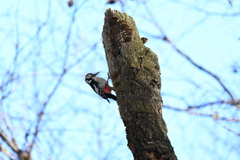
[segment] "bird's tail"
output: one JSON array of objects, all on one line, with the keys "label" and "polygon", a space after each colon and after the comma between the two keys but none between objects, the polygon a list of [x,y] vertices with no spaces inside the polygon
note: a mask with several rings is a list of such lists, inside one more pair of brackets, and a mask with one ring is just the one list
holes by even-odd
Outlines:
[{"label": "bird's tail", "polygon": [[106,94],[107,98],[110,98],[116,101],[117,99],[118,98],[114,95],[112,94]]}]

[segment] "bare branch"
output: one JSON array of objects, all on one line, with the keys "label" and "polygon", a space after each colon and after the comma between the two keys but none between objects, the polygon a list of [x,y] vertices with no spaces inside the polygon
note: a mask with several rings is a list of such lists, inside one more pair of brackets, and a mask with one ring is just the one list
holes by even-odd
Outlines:
[{"label": "bare branch", "polygon": [[212,114],[209,114],[197,112],[190,111],[187,107],[187,109],[183,109],[179,108],[166,105],[163,105],[163,107],[169,109],[177,111],[185,112],[191,114],[200,116],[207,117],[220,120],[224,121],[233,122],[240,122],[240,119],[233,118],[219,117],[216,113]]},{"label": "bare branch", "polygon": [[162,33],[163,37],[162,39],[170,44],[171,44],[171,45],[177,52],[178,53],[184,57],[192,64],[199,69],[203,71],[208,74],[216,80],[217,80],[217,81],[228,94],[233,101],[234,101],[234,97],[233,96],[229,90],[222,82],[219,77],[214,74],[208,70],[204,68],[196,63],[189,57],[175,46],[173,42],[171,41],[170,40],[166,35],[163,30],[159,25],[156,20],[151,11],[148,7],[146,3],[147,2],[144,2],[146,10],[151,17],[152,21],[159,30]]},{"label": "bare branch", "polygon": [[30,153],[35,143],[37,136],[39,132],[40,123],[44,114],[46,107],[49,102],[51,98],[54,94],[61,83],[63,78],[67,71],[66,67],[68,58],[69,46],[69,40],[71,35],[71,31],[75,20],[75,16],[78,10],[78,8],[77,8],[72,12],[71,22],[68,29],[66,40],[66,46],[65,55],[63,63],[63,65],[62,69],[63,69],[62,73],[59,78],[58,81],[54,87],[52,91],[48,96],[46,101],[43,104],[42,108],[38,114],[37,122],[35,128],[32,141],[29,146],[27,150],[27,153]]},{"label": "bare branch", "polygon": [[228,0],[230,6],[232,7],[233,5],[232,4],[232,0]]},{"label": "bare branch", "polygon": [[7,145],[16,153],[20,152],[19,151],[18,146],[17,146],[13,143],[10,141],[9,140],[7,136],[3,134],[5,133],[1,130],[0,131],[0,136],[4,142],[6,142]]},{"label": "bare branch", "polygon": [[13,160],[13,156],[5,149],[0,145],[0,151],[4,153],[9,159]]},{"label": "bare branch", "polygon": [[209,102],[195,106],[190,106],[186,109],[188,110],[195,109],[197,109],[211,105],[222,104],[226,104],[236,106],[238,109],[240,104],[240,99],[238,99],[234,101],[226,101],[222,100],[213,102]]},{"label": "bare branch", "polygon": [[61,83],[61,82],[63,78],[66,73],[66,70],[64,69],[62,74],[60,76],[57,83],[56,84],[53,89],[51,93],[49,94],[47,99],[43,104],[42,108],[38,114],[37,125],[36,123],[35,130],[33,136],[32,142],[30,144],[27,150],[27,153],[30,153],[35,143],[37,136],[39,132],[40,123],[44,114],[45,109],[51,98],[54,94]]},{"label": "bare branch", "polygon": [[7,121],[7,119],[5,115],[4,113],[2,117],[3,117],[3,120],[5,124],[8,131],[10,132],[11,136],[12,143],[16,146],[17,146],[17,144],[15,138],[14,138],[12,130],[10,126]]},{"label": "bare branch", "polygon": [[199,69],[213,77],[216,81],[217,79],[217,81],[228,94],[233,101],[234,101],[234,97],[233,96],[229,90],[222,82],[219,77],[214,74],[208,70],[204,68],[195,62],[188,56],[185,54],[174,45],[172,41],[168,40],[170,39],[165,36],[163,39],[164,40],[172,45],[173,49],[175,49],[178,53],[184,57],[192,64]]}]

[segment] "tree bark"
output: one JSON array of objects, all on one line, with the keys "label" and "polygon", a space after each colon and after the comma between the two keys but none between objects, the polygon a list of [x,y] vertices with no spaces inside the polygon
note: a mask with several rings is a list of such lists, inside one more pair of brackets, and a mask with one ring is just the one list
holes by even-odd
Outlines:
[{"label": "tree bark", "polygon": [[162,99],[160,95],[161,82],[160,75],[160,69],[157,56],[149,48],[145,47],[139,36],[134,20],[130,16],[125,13],[122,13],[116,10],[107,9],[105,13],[105,21],[102,36],[108,65],[113,84],[117,96],[117,100],[121,117],[126,127],[126,131],[129,148],[132,152],[135,160],[176,160],[177,158],[171,145],[170,141],[167,136],[167,130],[166,125],[162,117]]}]

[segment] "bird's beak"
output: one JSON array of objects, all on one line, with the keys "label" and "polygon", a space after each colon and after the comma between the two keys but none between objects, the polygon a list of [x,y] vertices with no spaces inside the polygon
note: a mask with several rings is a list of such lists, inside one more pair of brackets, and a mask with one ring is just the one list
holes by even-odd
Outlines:
[{"label": "bird's beak", "polygon": [[94,78],[100,71],[98,72],[94,74],[93,73]]}]

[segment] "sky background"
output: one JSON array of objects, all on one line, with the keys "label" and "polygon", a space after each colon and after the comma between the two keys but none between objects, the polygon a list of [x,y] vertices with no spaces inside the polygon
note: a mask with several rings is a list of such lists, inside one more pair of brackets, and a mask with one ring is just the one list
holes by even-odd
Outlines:
[{"label": "sky background", "polygon": [[[133,160],[132,154],[127,146],[125,128],[120,117],[117,104],[112,100],[110,104],[93,92],[89,85],[84,82],[84,75],[100,71],[99,77],[107,78],[108,67],[102,42],[102,32],[104,21],[104,13],[107,8],[117,9],[130,15],[135,21],[141,37],[148,37],[148,42],[144,45],[157,54],[161,69],[162,87],[161,92],[164,104],[163,115],[167,125],[169,138],[179,160],[216,160],[239,160],[240,137],[235,133],[240,133],[239,122],[218,121],[210,116],[202,116],[216,113],[221,117],[240,119],[239,109],[231,105],[224,104],[210,105],[190,112],[176,111],[166,106],[182,109],[220,100],[227,101],[231,100],[229,96],[214,78],[194,66],[175,50],[172,45],[162,39],[166,35],[174,45],[196,63],[218,76],[231,92],[235,99],[239,99],[240,77],[240,0],[234,0],[231,6],[227,0],[218,1],[179,0],[151,0],[147,1],[133,0],[127,0],[110,5],[103,0],[75,1],[71,8],[67,6],[67,1],[49,0],[9,0],[1,3],[0,8],[0,72],[1,96],[8,95],[5,99],[1,98],[0,115],[0,127],[8,136],[12,135],[8,130],[3,119],[6,118],[19,147],[23,149],[27,148],[32,139],[39,112],[44,109],[44,115],[39,126],[39,132],[37,140],[32,152],[33,159],[40,160],[50,159],[57,160],[73,159],[94,160]],[[1,139],[0,144],[12,152]],[[8,159],[1,151],[0,159]],[[25,138],[26,131],[30,135]],[[62,74],[65,68],[67,72]],[[232,70],[235,65],[236,71]],[[229,127],[232,131],[225,129]]]}]

